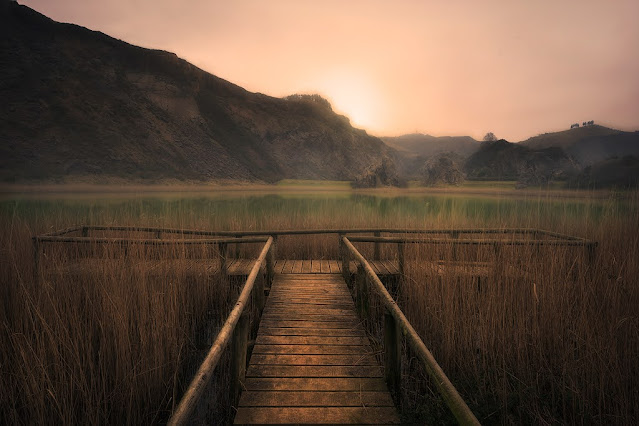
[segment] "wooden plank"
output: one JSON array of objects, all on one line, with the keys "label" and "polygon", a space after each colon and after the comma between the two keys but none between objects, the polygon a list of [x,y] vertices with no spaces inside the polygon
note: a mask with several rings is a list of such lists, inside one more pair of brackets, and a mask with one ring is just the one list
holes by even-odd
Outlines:
[{"label": "wooden plank", "polygon": [[373,353],[372,348],[368,345],[359,345],[355,346],[349,345],[304,345],[300,344],[286,345],[282,344],[272,345],[266,345],[256,344],[253,349],[253,354],[282,354],[305,355],[321,355],[336,354],[340,355]]},{"label": "wooden plank", "polygon": [[302,269],[302,273],[306,274],[311,273],[311,261],[309,260],[304,260],[303,263]]},{"label": "wooden plank", "polygon": [[366,354],[362,355],[358,354],[332,355],[295,355],[273,354],[252,354],[250,364],[287,365],[372,365],[377,366],[379,365],[374,355],[370,354]]},{"label": "wooden plank", "polygon": [[300,321],[331,322],[350,324],[354,322],[358,322],[359,319],[356,314],[344,315],[338,317],[331,315],[323,315],[319,314],[307,315],[299,313],[293,314],[287,314],[265,313],[262,318],[263,321]]},{"label": "wooden plank", "polygon": [[328,321],[306,320],[270,320],[263,318],[259,325],[267,327],[289,328],[315,328],[319,329],[324,328],[335,328],[350,329],[358,327],[361,327],[361,323],[359,319],[346,321]]},{"label": "wooden plank", "polygon": [[235,418],[235,424],[248,424],[252,423],[267,424],[380,424],[399,424],[399,419],[394,407],[256,407],[246,408],[240,407]]},{"label": "wooden plank", "polygon": [[244,407],[250,406],[253,407],[266,406],[270,407],[277,406],[294,406],[298,407],[307,406],[329,407],[336,406],[353,406],[357,407],[380,406],[390,407],[394,406],[392,399],[388,392],[377,392],[373,391],[365,392],[350,392],[326,391],[322,392],[304,391],[297,391],[293,392],[289,391],[270,392],[264,391],[245,391],[242,395],[239,406]]},{"label": "wooden plank", "polygon": [[333,305],[323,305],[318,307],[308,306],[308,305],[301,309],[296,305],[286,305],[288,304],[274,305],[270,304],[263,312],[264,315],[270,314],[277,315],[305,315],[303,316],[312,315],[324,315],[347,316],[354,316],[352,310],[348,309],[333,307]]},{"label": "wooden plank", "polygon": [[388,275],[389,273],[384,264],[383,261],[378,260],[372,263],[376,264],[374,265],[374,269],[376,269],[376,273],[379,275]]},{"label": "wooden plank", "polygon": [[[322,296],[310,298],[308,297],[305,298],[300,296],[292,297],[287,297],[279,295],[275,296],[271,294],[270,299],[271,305],[325,305],[336,304],[338,305],[343,304],[349,307],[351,306],[352,300],[350,297],[344,296],[339,297],[337,296],[332,297]],[[300,310],[304,307],[300,306]]]},{"label": "wooden plank", "polygon": [[341,377],[365,377],[372,378],[383,377],[382,370],[379,366],[309,366],[287,365],[257,365],[253,364],[247,369],[246,377]]},{"label": "wooden plank", "polygon": [[399,265],[397,261],[388,260],[384,260],[383,262],[389,272],[389,274],[394,275],[398,275],[399,273]]},{"label": "wooden plank", "polygon": [[283,272],[283,268],[285,265],[286,261],[284,260],[276,260],[275,263],[275,267],[274,269],[276,274],[280,274]]},{"label": "wooden plank", "polygon": [[369,345],[369,341],[367,337],[348,337],[310,336],[272,336],[260,334],[256,340],[256,344],[265,345],[348,345]]},{"label": "wooden plank", "polygon": [[[312,274],[276,275],[262,318],[244,383],[245,389],[241,398],[235,423],[283,423],[292,422],[307,423],[397,423],[399,419],[386,385],[383,374],[360,320],[355,313],[353,300],[342,277],[331,274],[331,261],[317,260],[309,263]],[[310,409],[320,410],[316,412],[303,411]]]},{"label": "wooden plank", "polygon": [[353,336],[357,337],[359,336],[364,337],[366,334],[363,329],[355,328],[345,329],[321,328],[323,329],[311,328],[284,328],[260,326],[259,333],[264,336]]},{"label": "wooden plank", "polygon": [[324,378],[306,377],[302,378],[294,377],[268,378],[263,378],[247,377],[244,383],[245,389],[256,391],[262,390],[269,391],[388,391],[383,378]]},{"label": "wooden plank", "polygon": [[292,273],[298,274],[302,272],[303,261],[301,260],[295,260],[294,262],[294,266],[292,270]]}]

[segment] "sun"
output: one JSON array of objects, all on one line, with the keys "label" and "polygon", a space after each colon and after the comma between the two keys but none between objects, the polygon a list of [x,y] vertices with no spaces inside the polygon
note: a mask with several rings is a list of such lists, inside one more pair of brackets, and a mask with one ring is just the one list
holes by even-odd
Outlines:
[{"label": "sun", "polygon": [[335,72],[324,75],[319,85],[322,94],[328,98],[336,112],[345,115],[350,119],[353,126],[366,129],[373,128],[378,124],[377,109],[380,102],[373,84],[369,80],[366,75],[359,75],[355,73],[347,72]]}]

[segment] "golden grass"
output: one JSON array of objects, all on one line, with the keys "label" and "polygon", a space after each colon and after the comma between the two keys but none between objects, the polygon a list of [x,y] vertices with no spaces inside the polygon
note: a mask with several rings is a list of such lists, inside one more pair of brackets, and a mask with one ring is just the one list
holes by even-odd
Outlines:
[{"label": "golden grass", "polygon": [[[639,412],[639,322],[635,308],[639,305],[639,194],[631,193],[621,200],[595,197],[577,201],[546,194],[515,200],[504,198],[485,200],[459,196],[442,199],[400,196],[339,196],[315,195],[308,197],[248,196],[235,199],[188,198],[183,196],[65,200],[5,200],[0,205],[2,251],[0,257],[0,411],[6,423],[162,423],[187,384],[206,343],[211,341],[210,329],[224,318],[234,293],[227,283],[202,271],[185,271],[189,260],[181,253],[172,253],[171,268],[158,273],[151,269],[144,253],[132,251],[126,259],[117,251],[103,253],[107,259],[91,275],[65,276],[63,258],[81,255],[56,246],[48,247],[43,263],[53,272],[34,282],[33,255],[30,236],[80,223],[161,226],[194,229],[277,229],[337,227],[537,227],[599,240],[597,262],[586,266],[581,251],[543,248],[538,254],[521,249],[501,254],[505,264],[530,270],[518,277],[498,268],[478,289],[476,282],[445,275],[434,280],[423,266],[423,259],[439,257],[450,260],[450,252],[419,246],[407,250],[407,277],[401,289],[401,305],[429,348],[483,423],[633,423]],[[424,419],[445,421],[445,410],[430,408],[433,397],[408,357],[405,380],[403,404]],[[277,255],[284,258],[337,258],[337,237],[281,237]],[[495,254],[468,252],[463,255],[493,262]],[[372,247],[362,244],[364,255],[372,254]],[[393,247],[385,247],[384,254],[394,256]],[[243,250],[248,255],[257,253],[256,247]]]}]

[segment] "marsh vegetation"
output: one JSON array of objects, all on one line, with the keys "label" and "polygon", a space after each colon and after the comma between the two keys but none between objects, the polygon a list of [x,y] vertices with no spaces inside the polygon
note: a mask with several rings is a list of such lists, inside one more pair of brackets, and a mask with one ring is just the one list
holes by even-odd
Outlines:
[{"label": "marsh vegetation", "polygon": [[[65,275],[65,260],[74,254],[73,249],[50,246],[42,259],[54,273],[42,274],[36,283],[31,236],[80,224],[140,225],[189,229],[230,230],[341,228],[359,227],[430,228],[532,227],[584,237],[599,242],[596,259],[589,263],[583,251],[567,248],[517,248],[497,255],[472,250],[456,254],[495,265],[488,279],[478,286],[476,282],[445,273],[435,280],[424,265],[433,260],[453,260],[450,247],[411,246],[406,252],[406,276],[397,293],[400,305],[431,351],[482,423],[567,423],[632,424],[639,413],[639,318],[635,310],[639,303],[639,193],[582,193],[566,198],[562,192],[529,192],[517,197],[460,194],[428,195],[404,192],[355,193],[344,191],[282,192],[263,195],[245,193],[137,194],[6,196],[0,203],[1,267],[0,276],[0,408],[7,423],[39,424],[56,423],[164,423],[188,383],[194,361],[210,339],[205,330],[223,320],[234,297],[234,288],[221,278],[192,268],[183,252],[170,253],[172,267],[159,272],[150,267],[145,254],[131,249],[126,258],[115,252],[104,254],[101,266],[90,275]],[[408,355],[405,361],[402,403],[409,419],[448,421],[446,412],[423,372]],[[278,243],[277,257],[338,259],[336,236],[285,236]],[[256,255],[258,246],[243,249],[243,256]],[[372,246],[361,243],[363,254],[371,255]],[[392,247],[383,247],[382,255],[395,256]]]}]

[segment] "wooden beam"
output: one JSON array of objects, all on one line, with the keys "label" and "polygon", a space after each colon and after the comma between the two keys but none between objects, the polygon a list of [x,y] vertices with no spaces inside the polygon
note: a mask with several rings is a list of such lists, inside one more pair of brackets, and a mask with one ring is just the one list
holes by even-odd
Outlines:
[{"label": "wooden beam", "polygon": [[460,424],[479,425],[479,422],[443,371],[399,307],[372,269],[368,262],[345,236],[343,240],[346,247],[364,269],[371,280],[371,284],[380,297],[381,303],[393,317],[396,321],[398,326],[417,356],[425,367],[427,372],[443,397],[447,405]]}]

